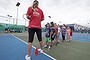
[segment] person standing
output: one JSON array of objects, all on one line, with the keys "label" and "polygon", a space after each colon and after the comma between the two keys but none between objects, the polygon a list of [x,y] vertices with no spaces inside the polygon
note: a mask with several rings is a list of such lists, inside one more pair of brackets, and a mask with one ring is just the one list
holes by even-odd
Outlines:
[{"label": "person standing", "polygon": [[54,27],[56,35],[55,40],[55,41],[56,46],[59,42],[59,36],[58,27],[57,23],[54,23]]},{"label": "person standing", "polygon": [[50,24],[48,23],[44,26],[46,27],[45,38],[46,43],[44,47],[47,47],[49,51],[51,44],[50,33]]},{"label": "person standing", "polygon": [[54,42],[56,35],[55,31],[54,22],[50,22],[50,34],[51,44],[51,48],[52,46],[54,43]]},{"label": "person standing", "polygon": [[43,45],[42,36],[41,23],[41,21],[45,20],[44,19],[44,15],[42,10],[38,7],[39,3],[37,0],[36,0],[32,3],[34,4],[28,8],[26,15],[27,19],[29,19],[28,33],[29,37],[28,42],[28,52],[26,56],[25,57],[26,60],[31,60],[31,56],[30,56],[32,45],[35,32],[36,32],[38,39],[38,40],[40,44],[41,49],[40,52],[43,53],[43,48],[42,50]]},{"label": "person standing", "polygon": [[73,32],[71,28],[70,33],[70,41],[72,41],[72,38]]},{"label": "person standing", "polygon": [[66,41],[70,41],[70,35],[71,31],[70,27],[67,27],[66,31],[66,35],[67,37]]},{"label": "person standing", "polygon": [[65,39],[66,31],[66,27],[64,23],[63,26],[61,28],[62,39],[62,43]]}]

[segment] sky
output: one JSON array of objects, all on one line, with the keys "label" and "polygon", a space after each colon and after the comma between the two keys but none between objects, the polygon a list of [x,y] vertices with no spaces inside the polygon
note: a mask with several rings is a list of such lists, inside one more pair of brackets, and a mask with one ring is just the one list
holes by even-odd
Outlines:
[{"label": "sky", "polygon": [[[42,22],[42,26],[43,26],[48,22],[54,21],[55,23],[64,24],[71,24],[75,23],[85,26],[90,26],[90,0],[38,0],[39,2],[39,7],[43,10],[45,18],[46,19]],[[25,24],[21,21],[25,21],[24,20],[22,16],[24,14],[26,14],[28,7],[32,5],[32,2],[35,0],[0,0],[0,16],[6,16],[7,18],[7,15],[11,15],[14,19],[15,18],[17,17],[17,10],[16,3],[19,2],[20,2],[20,6],[18,7],[18,19],[19,19],[21,20],[17,23],[20,24]],[[51,16],[51,18],[47,17],[50,16]],[[5,21],[3,20],[4,21],[0,21],[1,22]],[[27,25],[29,24],[27,23],[26,23]]]}]

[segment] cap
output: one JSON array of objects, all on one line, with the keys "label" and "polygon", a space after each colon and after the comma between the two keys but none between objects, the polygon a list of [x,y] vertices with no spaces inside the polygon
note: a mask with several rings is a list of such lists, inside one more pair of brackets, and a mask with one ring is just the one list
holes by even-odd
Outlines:
[{"label": "cap", "polygon": [[36,0],[33,0],[35,1],[32,3],[37,4],[40,3]]}]

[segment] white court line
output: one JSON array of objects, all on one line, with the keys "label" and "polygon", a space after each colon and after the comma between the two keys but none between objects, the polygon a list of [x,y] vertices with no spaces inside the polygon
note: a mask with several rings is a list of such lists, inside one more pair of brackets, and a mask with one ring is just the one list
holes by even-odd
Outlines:
[{"label": "white court line", "polygon": [[[26,44],[28,44],[28,43],[19,38],[12,34],[11,35],[21,41]],[[49,55],[44,52],[43,53],[43,54],[49,57],[54,60],[58,60]],[[37,48],[33,46],[32,46],[35,50]]]}]

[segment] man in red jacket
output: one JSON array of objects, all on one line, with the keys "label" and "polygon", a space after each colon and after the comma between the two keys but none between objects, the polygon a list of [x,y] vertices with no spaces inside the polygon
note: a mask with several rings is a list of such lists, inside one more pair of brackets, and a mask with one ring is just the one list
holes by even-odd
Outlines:
[{"label": "man in red jacket", "polygon": [[43,12],[38,6],[39,2],[36,0],[34,1],[32,6],[28,8],[26,16],[29,20],[28,32],[29,36],[28,45],[28,53],[25,57],[26,60],[32,60],[30,58],[30,54],[32,46],[34,36],[35,32],[36,32],[40,45],[41,49],[40,52],[42,53],[43,52],[42,47],[43,47],[42,36],[41,24],[41,20],[42,22],[44,20],[44,16]]}]

